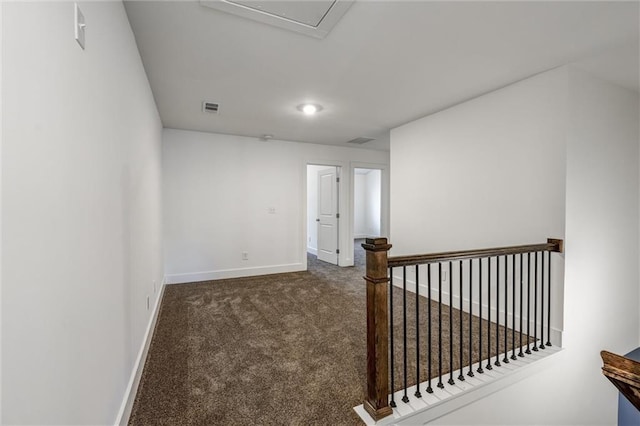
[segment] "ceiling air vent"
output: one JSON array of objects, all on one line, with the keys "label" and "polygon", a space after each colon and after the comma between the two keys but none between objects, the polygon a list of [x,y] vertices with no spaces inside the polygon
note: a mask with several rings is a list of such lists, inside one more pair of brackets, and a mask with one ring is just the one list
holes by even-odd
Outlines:
[{"label": "ceiling air vent", "polygon": [[360,145],[376,139],[374,138],[362,137],[358,137],[347,142],[347,143],[352,144],[356,144]]},{"label": "ceiling air vent", "polygon": [[203,112],[214,113],[214,114],[218,113],[219,108],[219,104],[218,103],[208,102],[204,101],[202,105]]}]

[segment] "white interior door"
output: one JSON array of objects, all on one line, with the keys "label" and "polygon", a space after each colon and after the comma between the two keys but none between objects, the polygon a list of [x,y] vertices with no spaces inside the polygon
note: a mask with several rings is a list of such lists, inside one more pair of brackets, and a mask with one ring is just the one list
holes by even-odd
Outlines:
[{"label": "white interior door", "polygon": [[338,185],[337,172],[336,168],[318,171],[318,215],[316,220],[318,228],[317,237],[317,255],[318,259],[332,264],[338,265]]}]

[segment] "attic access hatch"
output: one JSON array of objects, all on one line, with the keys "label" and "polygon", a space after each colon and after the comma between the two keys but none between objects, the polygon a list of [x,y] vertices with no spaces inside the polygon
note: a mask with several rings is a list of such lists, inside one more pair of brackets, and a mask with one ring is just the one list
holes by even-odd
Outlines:
[{"label": "attic access hatch", "polygon": [[200,0],[201,5],[270,25],[322,39],[328,34],[351,6],[354,0],[299,0],[295,1],[263,0]]}]

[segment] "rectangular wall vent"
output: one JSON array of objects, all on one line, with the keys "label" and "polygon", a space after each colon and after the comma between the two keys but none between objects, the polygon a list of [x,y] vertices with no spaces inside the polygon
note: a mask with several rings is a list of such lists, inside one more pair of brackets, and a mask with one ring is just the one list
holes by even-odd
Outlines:
[{"label": "rectangular wall vent", "polygon": [[219,108],[219,104],[218,103],[208,102],[204,101],[202,106],[203,112],[214,113],[218,113]]},{"label": "rectangular wall vent", "polygon": [[346,143],[355,144],[359,144],[359,145],[375,140],[375,138],[361,137],[357,138],[356,138],[349,141]]}]

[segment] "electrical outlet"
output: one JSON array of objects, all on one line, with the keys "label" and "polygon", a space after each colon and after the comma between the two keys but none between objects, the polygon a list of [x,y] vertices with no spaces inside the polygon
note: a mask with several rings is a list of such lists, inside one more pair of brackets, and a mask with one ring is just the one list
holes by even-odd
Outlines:
[{"label": "electrical outlet", "polygon": [[275,207],[269,207],[268,209],[268,213],[271,214],[275,214],[276,212],[276,211]]},{"label": "electrical outlet", "polygon": [[147,310],[151,309],[150,308],[150,298],[147,294],[146,298],[146,302]]},{"label": "electrical outlet", "polygon": [[242,252],[242,260],[248,260],[248,252]]}]

